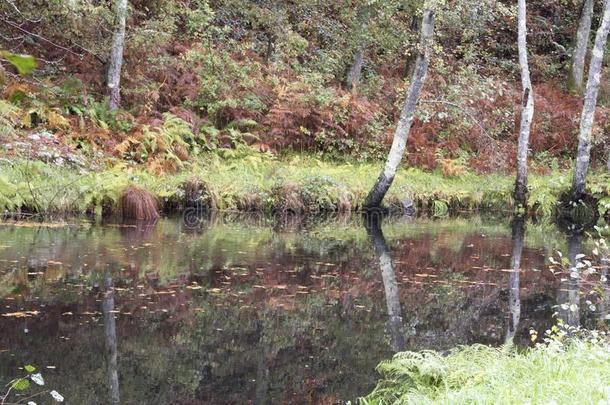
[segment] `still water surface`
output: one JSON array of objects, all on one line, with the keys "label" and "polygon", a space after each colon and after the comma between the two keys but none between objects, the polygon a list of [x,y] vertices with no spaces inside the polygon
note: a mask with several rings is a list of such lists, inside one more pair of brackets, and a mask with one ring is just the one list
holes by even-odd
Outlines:
[{"label": "still water surface", "polygon": [[509,339],[522,346],[530,344],[530,328],[542,331],[552,326],[559,301],[579,306],[563,314],[567,322],[594,327],[605,314],[603,304],[593,310],[580,303],[579,287],[548,270],[548,258],[558,250],[574,255],[587,248],[587,238],[562,235],[552,224],[513,226],[503,219],[473,217],[439,220],[398,218],[385,220],[380,229],[357,218],[303,222],[297,219],[213,218],[188,227],[182,219],[162,219],[154,225],[92,224],[78,221],[69,226],[0,225],[0,384],[20,375],[19,367],[31,363],[42,369],[49,387],[62,393],[68,403],[181,404],[208,403],[342,403],[370,392],[378,379],[375,366],[398,350],[447,349],[464,344],[481,343],[499,346]]}]

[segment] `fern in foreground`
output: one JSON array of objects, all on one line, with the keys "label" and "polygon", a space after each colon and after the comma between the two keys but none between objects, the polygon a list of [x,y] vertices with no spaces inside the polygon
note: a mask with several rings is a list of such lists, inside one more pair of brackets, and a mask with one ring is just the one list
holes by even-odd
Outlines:
[{"label": "fern in foreground", "polygon": [[553,340],[549,345],[539,345],[523,352],[510,347],[496,348],[480,345],[468,346],[455,349],[445,356],[433,351],[397,353],[392,360],[380,364],[378,368],[383,377],[373,392],[361,400],[362,404],[567,404],[583,403],[592,404],[610,403],[610,345],[596,341],[575,341],[565,344]]}]

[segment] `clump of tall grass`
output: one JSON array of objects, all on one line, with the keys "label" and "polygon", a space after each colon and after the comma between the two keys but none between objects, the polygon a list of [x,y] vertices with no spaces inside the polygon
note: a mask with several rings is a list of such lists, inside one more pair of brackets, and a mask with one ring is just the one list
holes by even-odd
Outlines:
[{"label": "clump of tall grass", "polygon": [[444,355],[434,351],[406,352],[396,354],[392,360],[381,363],[377,368],[383,377],[373,392],[359,402],[364,404],[543,404],[610,403],[610,347],[604,339],[585,339],[566,342],[552,341],[548,344],[540,344],[533,348],[521,351],[509,346],[498,348],[476,345],[457,348]]},{"label": "clump of tall grass", "polygon": [[156,198],[149,192],[143,188],[131,185],[122,191],[119,197],[118,202],[119,211],[123,219],[142,220],[149,221],[157,219],[159,216]]}]

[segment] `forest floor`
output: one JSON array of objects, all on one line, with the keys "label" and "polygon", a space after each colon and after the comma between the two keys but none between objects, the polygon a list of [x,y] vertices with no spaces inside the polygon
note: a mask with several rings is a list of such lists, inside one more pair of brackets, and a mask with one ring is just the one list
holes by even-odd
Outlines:
[{"label": "forest floor", "polygon": [[[360,210],[367,193],[383,166],[383,162],[365,163],[340,163],[323,161],[309,155],[295,155],[279,158],[269,154],[245,153],[226,158],[211,154],[194,161],[172,174],[153,174],[136,165],[131,165],[121,161],[89,168],[69,162],[45,162],[20,158],[0,159],[0,210],[8,212],[63,213],[82,213],[113,209],[122,190],[132,184],[150,191],[157,199],[162,210],[166,212],[178,211],[190,206],[222,210],[276,212],[288,211],[305,214],[333,211],[344,212]],[[459,211],[487,211],[510,210],[514,208],[511,196],[514,182],[512,174],[477,174],[467,171],[457,176],[445,176],[441,170],[429,171],[413,168],[404,168],[399,171],[385,202],[390,207],[401,209],[404,205],[413,206],[418,213],[440,216]],[[559,171],[546,175],[531,175],[529,206],[539,216],[552,216],[558,198],[570,187],[571,175],[570,171]],[[610,200],[610,174],[598,172],[589,177],[589,191],[600,200],[603,208]]]}]

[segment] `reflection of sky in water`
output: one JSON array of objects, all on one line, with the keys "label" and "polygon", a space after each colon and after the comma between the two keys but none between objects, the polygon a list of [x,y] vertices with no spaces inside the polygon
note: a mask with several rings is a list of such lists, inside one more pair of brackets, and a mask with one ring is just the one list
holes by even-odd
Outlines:
[{"label": "reflection of sky in water", "polygon": [[[376,382],[375,366],[398,349],[444,349],[477,342],[498,345],[510,340],[525,346],[530,340],[529,328],[545,331],[552,323],[557,299],[579,304],[578,286],[550,273],[545,262],[556,249],[573,252],[582,248],[550,225],[527,224],[522,249],[517,229],[499,221],[472,218],[435,221],[397,219],[385,221],[381,229],[363,227],[359,219],[302,224],[297,221],[279,226],[271,221],[203,222],[198,229],[188,229],[179,221],[165,219],[152,226],[0,227],[0,293],[2,307],[0,321],[0,383],[14,378],[18,367],[30,363],[57,368],[47,370],[47,381],[73,403],[104,403],[119,400],[124,403],[261,402],[330,402],[355,398],[370,391]],[[595,316],[585,305],[570,313],[558,312],[572,323],[595,324]]]}]

